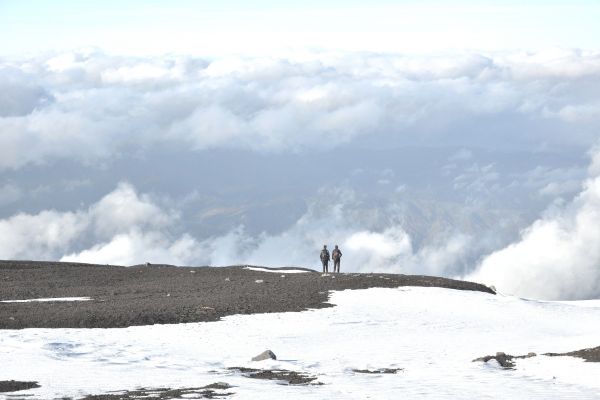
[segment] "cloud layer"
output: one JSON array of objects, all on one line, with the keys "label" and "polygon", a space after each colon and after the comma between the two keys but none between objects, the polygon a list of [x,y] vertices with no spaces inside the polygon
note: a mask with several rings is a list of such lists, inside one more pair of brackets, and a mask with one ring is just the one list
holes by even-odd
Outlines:
[{"label": "cloud layer", "polygon": [[167,143],[184,149],[237,148],[274,152],[311,150],[334,147],[356,141],[378,143],[383,140],[391,144],[428,143],[489,146],[535,146],[590,145],[598,128],[600,55],[566,50],[530,54],[514,53],[500,55],[410,56],[348,53],[335,55],[315,53],[293,58],[224,58],[208,60],[185,57],[143,58],[113,57],[94,50],[27,59],[0,61],[0,168],[15,168],[62,159],[75,159],[85,163],[93,163]]},{"label": "cloud layer", "polygon": [[[144,262],[202,265],[256,264],[273,266],[298,265],[319,268],[317,250],[324,244],[339,244],[344,252],[342,270],[414,273],[469,277],[495,285],[502,291],[539,298],[579,298],[600,296],[593,284],[599,280],[600,161],[594,161],[581,193],[573,200],[570,196],[581,188],[582,168],[574,163],[529,165],[522,160],[585,150],[595,143],[600,125],[600,54],[560,49],[534,53],[473,54],[424,56],[352,53],[303,53],[285,58],[229,57],[210,59],[176,56],[145,58],[111,56],[92,49],[17,60],[0,60],[0,179],[0,238],[0,258],[52,259],[129,265]],[[269,222],[277,228],[265,229],[244,219],[253,202],[265,205],[261,212],[270,212],[272,204],[295,204],[299,199],[306,207],[292,217],[283,209],[286,225]],[[194,154],[202,163],[160,161],[177,172],[148,174],[152,162],[134,164],[164,153],[178,159]],[[430,166],[416,168],[418,153],[405,150],[406,164],[383,152],[365,154],[364,149],[414,148],[424,149]],[[70,187],[61,209],[34,199],[32,193],[46,193],[61,185]],[[514,233],[520,208],[534,215],[550,203],[551,207],[515,240]],[[331,166],[314,154],[331,154],[340,148],[361,165]],[[97,190],[88,205],[70,200],[90,188]],[[54,179],[75,165],[93,173]],[[323,166],[302,165],[309,173],[299,173],[293,168],[311,156]],[[240,156],[245,153],[282,157],[277,163]],[[220,151],[232,157],[223,163],[211,162],[207,154]],[[508,154],[484,162],[477,150]],[[195,174],[204,177],[192,185],[177,185],[177,179],[191,179]],[[39,175],[37,190],[18,178]],[[234,223],[219,225],[218,218],[242,214]],[[251,163],[263,176],[249,178]],[[323,180],[314,179],[324,172],[334,172]],[[28,202],[30,211],[19,210],[19,204]],[[300,156],[290,166],[281,160]],[[292,190],[303,191],[290,200]],[[280,165],[279,176],[270,173]],[[201,164],[202,169],[183,170]],[[268,214],[272,221],[284,219]],[[215,220],[213,231],[206,226]]]}]

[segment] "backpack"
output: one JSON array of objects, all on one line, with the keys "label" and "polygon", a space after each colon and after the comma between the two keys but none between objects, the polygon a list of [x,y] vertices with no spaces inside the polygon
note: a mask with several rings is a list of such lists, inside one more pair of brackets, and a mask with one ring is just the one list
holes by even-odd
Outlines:
[{"label": "backpack", "polygon": [[340,259],[341,257],[341,251],[339,249],[335,249],[334,251],[333,249],[332,256],[333,260],[336,261]]}]

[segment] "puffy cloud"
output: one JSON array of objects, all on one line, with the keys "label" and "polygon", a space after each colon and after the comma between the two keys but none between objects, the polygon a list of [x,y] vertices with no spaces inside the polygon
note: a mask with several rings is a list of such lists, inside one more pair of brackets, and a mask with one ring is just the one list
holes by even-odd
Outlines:
[{"label": "puffy cloud", "polygon": [[93,222],[94,232],[98,237],[110,237],[120,232],[125,232],[133,228],[146,229],[159,228],[167,226],[174,220],[178,218],[176,212],[168,212],[163,210],[153,203],[148,196],[138,194],[130,184],[121,183],[114,191],[105,196],[88,210],[87,215]]},{"label": "puffy cloud", "polygon": [[0,233],[3,239],[0,244],[0,258],[7,259],[52,259],[65,250],[85,231],[90,221],[82,214],[70,212],[62,213],[55,211],[44,211],[35,215],[19,214],[0,221]]},{"label": "puffy cloud", "polygon": [[493,285],[503,292],[528,297],[544,299],[578,299],[597,298],[600,294],[600,227],[600,181],[595,161],[599,158],[596,150],[590,172],[594,175],[585,181],[583,189],[573,201],[563,206],[559,204],[550,208],[544,216],[522,231],[520,240],[483,258],[477,270],[466,277]]},{"label": "puffy cloud", "polygon": [[162,263],[169,263],[177,265],[186,265],[192,263],[198,257],[196,253],[197,243],[191,236],[185,235],[174,241],[169,240],[166,236],[157,231],[144,232],[134,228],[125,233],[117,234],[107,242],[97,244],[88,249],[61,257],[60,261],[73,262],[102,263],[120,265],[133,265],[145,262]]},{"label": "puffy cloud", "polygon": [[[514,145],[535,147],[541,138],[548,145],[564,144],[589,145],[599,124],[593,113],[598,107],[600,57],[596,54],[571,51],[526,54],[520,53],[481,55],[428,56],[316,53],[288,59],[227,57],[209,61],[188,57],[137,58],[108,56],[93,49],[47,57],[0,62],[0,169],[12,168],[59,159],[75,159],[88,164],[164,143],[184,149],[241,148],[262,151],[293,151],[334,147],[357,140],[384,141],[394,143],[443,143],[461,146],[472,144],[492,146],[516,141]],[[496,123],[488,118],[498,118],[503,128],[495,128]]]},{"label": "puffy cloud", "polygon": [[[177,218],[177,213],[160,209],[146,196],[139,196],[131,185],[122,183],[114,190],[87,209],[68,212],[46,210],[36,214],[21,213],[0,221],[0,233],[3,239],[0,245],[0,258],[9,259],[59,259],[66,254],[72,254],[73,250],[91,244],[93,248],[77,257],[73,255],[70,259],[75,259],[101,263],[112,262],[126,263],[133,259],[140,260],[147,250],[151,255],[172,254],[185,254],[189,240],[183,236],[180,242],[171,243],[164,232]],[[92,258],[95,251],[99,257]]]}]

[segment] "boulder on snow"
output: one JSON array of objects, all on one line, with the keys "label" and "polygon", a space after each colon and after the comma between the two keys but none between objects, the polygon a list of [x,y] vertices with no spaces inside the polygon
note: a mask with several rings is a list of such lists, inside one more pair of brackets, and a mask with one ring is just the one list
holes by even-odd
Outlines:
[{"label": "boulder on snow", "polygon": [[270,350],[265,350],[265,351],[256,356],[252,358],[252,361],[260,361],[270,359],[276,360],[277,359],[275,354]]},{"label": "boulder on snow", "polygon": [[493,359],[497,361],[500,366],[504,368],[511,369],[515,367],[515,363],[512,360],[514,356],[507,354],[503,352],[497,352],[495,356],[486,356],[475,359],[473,362],[482,361],[487,363],[489,361]]}]

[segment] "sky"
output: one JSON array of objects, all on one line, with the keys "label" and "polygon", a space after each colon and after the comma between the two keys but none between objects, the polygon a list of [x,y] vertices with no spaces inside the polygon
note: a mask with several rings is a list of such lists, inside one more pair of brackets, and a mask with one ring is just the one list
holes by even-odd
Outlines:
[{"label": "sky", "polygon": [[321,1],[288,2],[116,1],[0,1],[0,258],[63,260],[131,265],[147,262],[193,265],[247,264],[319,268],[318,251],[323,244],[339,244],[345,254],[342,270],[431,274],[476,280],[520,296],[549,299],[599,298],[600,271],[600,147],[600,51],[597,41],[600,4],[590,1],[501,2]]},{"label": "sky", "polygon": [[93,45],[110,52],[129,55],[174,53],[213,56],[228,54],[271,54],[275,52],[289,52],[309,49],[334,51],[405,52],[536,49],[555,46],[595,50],[600,32],[597,22],[600,17],[600,4],[595,1],[387,1],[231,1],[102,1],[17,1],[3,0],[0,5],[1,49],[3,53],[13,54],[54,50],[65,50]]}]

